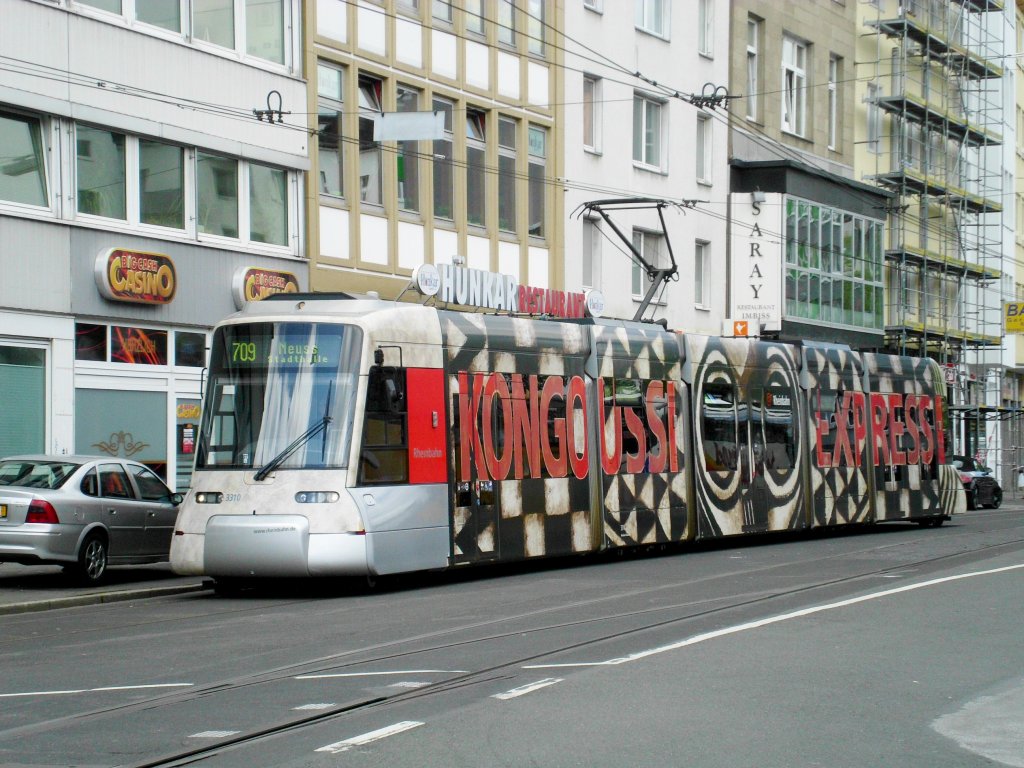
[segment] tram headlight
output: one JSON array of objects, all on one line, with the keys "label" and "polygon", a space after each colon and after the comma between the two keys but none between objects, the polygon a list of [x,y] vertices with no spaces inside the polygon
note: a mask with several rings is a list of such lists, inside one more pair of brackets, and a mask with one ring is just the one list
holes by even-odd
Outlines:
[{"label": "tram headlight", "polygon": [[295,494],[295,501],[301,504],[322,503],[333,503],[338,501],[340,497],[338,493],[333,491],[303,491]]},{"label": "tram headlight", "polygon": [[195,495],[195,501],[200,504],[220,504],[223,500],[223,494],[220,492],[197,492]]}]

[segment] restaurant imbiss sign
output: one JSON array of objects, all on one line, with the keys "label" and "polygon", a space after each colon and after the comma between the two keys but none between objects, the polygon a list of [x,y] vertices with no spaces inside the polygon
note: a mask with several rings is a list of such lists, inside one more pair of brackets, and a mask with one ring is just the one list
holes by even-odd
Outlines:
[{"label": "restaurant imbiss sign", "polygon": [[170,258],[163,254],[143,252],[114,248],[99,253],[95,265],[95,278],[101,294],[110,300],[147,304],[166,304],[172,302],[176,290],[177,280],[174,265]]}]

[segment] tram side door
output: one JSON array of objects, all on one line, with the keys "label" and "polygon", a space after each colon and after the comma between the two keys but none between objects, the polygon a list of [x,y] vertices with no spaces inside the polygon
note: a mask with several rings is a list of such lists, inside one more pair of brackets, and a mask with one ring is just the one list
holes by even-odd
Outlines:
[{"label": "tram side door", "polygon": [[503,435],[500,410],[479,414],[466,433],[461,428],[458,394],[454,394],[452,406],[453,420],[453,438],[456,442],[454,453],[457,463],[464,449],[467,460],[463,465],[467,473],[460,473],[460,466],[456,465],[452,519],[452,564],[482,563],[498,559],[500,554],[499,539],[499,502],[500,484],[479,470],[485,459],[479,455],[480,443],[478,439],[468,439],[465,446],[461,445],[463,434],[481,435],[484,419],[490,419],[491,434],[499,436]]}]

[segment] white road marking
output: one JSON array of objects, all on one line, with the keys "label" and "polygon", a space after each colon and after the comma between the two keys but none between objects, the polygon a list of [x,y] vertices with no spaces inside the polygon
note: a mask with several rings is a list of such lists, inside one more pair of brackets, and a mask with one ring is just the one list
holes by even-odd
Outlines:
[{"label": "white road marking", "polygon": [[714,639],[762,627],[835,609],[849,606],[901,593],[964,579],[1007,572],[1014,570],[1024,569],[1024,563],[998,568],[944,577],[881,591],[824,605],[799,610],[704,633],[666,645],[633,653],[626,656],[598,662],[578,662],[524,665],[523,669],[539,669],[610,666],[628,663]]},{"label": "white road marking", "polygon": [[430,682],[410,681],[404,681],[391,684],[387,687],[398,688],[418,689],[430,685]]},{"label": "white road marking", "polygon": [[291,708],[295,711],[313,710],[315,711],[329,709],[337,705],[333,703],[311,703]]},{"label": "white road marking", "polygon": [[365,745],[415,728],[424,725],[422,721],[404,721],[373,731],[315,749],[316,752],[329,752],[335,754],[346,751],[352,747]]},{"label": "white road marking", "polygon": [[99,692],[133,690],[178,687],[189,687],[195,685],[192,683],[169,683],[165,684],[157,684],[126,686],[116,686],[82,689],[21,692],[13,693],[4,693],[0,694],[0,698],[5,698],[39,696],[68,695],[92,692]]},{"label": "white road marking", "polygon": [[341,673],[335,673],[313,674],[296,676],[294,679],[301,680],[322,679],[329,678],[347,678],[381,676],[387,676],[421,674],[439,673],[448,674],[452,674],[456,673],[460,674],[467,673],[467,670],[413,669],[415,670],[404,670],[369,672]]},{"label": "white road marking", "polygon": [[492,695],[492,697],[501,700],[506,700],[518,697],[549,686],[562,682],[563,678],[546,678],[541,680],[515,688],[503,693]]},{"label": "white road marking", "polygon": [[207,731],[196,733],[189,736],[188,738],[222,738],[234,735],[240,732],[236,730],[211,730]]}]

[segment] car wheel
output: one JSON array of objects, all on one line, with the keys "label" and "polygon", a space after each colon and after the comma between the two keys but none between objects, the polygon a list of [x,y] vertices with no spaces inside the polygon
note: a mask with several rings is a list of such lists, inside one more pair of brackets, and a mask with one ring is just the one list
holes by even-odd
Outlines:
[{"label": "car wheel", "polygon": [[76,577],[83,582],[89,584],[96,584],[101,582],[106,575],[108,560],[108,546],[105,537],[98,533],[88,535],[83,543],[79,552],[77,565],[74,570]]},{"label": "car wheel", "polygon": [[972,487],[967,490],[967,506],[968,510],[975,510],[978,506],[978,495],[976,487]]},{"label": "car wheel", "polygon": [[991,502],[990,506],[994,509],[998,509],[1000,507],[1002,498],[1002,494],[1001,490],[997,489],[993,493]]}]

